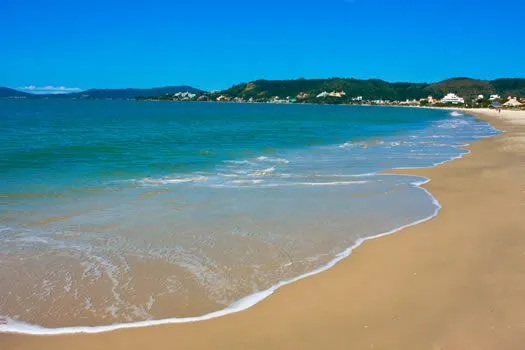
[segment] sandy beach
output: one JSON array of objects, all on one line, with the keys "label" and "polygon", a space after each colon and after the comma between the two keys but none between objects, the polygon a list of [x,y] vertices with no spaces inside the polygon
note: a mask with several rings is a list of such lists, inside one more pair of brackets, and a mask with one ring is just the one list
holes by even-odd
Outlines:
[{"label": "sandy beach", "polygon": [[469,146],[471,153],[461,159],[436,167],[402,172],[428,177],[432,181],[425,186],[444,207],[436,218],[385,237],[368,241],[332,269],[281,288],[274,294],[248,310],[207,321],[122,330],[93,334],[35,336],[14,334],[0,334],[0,350],[23,349],[55,350],[62,349],[356,349],[524,349],[525,338],[525,112],[477,110],[467,112],[484,119],[505,132],[499,136],[484,139]]}]

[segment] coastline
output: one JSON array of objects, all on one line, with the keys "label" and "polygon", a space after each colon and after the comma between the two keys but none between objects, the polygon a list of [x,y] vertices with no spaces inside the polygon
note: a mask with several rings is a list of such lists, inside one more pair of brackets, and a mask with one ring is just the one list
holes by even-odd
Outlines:
[{"label": "coastline", "polygon": [[[476,226],[467,235],[472,241],[461,235],[457,238],[465,244],[451,243],[450,235],[440,235],[434,226],[447,225],[457,234],[459,228],[476,225],[475,219],[461,218],[461,212],[469,212],[471,202],[479,209],[489,196],[498,196],[499,186],[521,185],[519,178],[502,182],[485,174],[499,169],[491,162],[487,162],[487,156],[506,170],[518,166],[520,154],[507,145],[505,150],[493,149],[493,144],[503,143],[524,129],[525,125],[514,125],[497,116],[478,115],[480,111],[464,110],[490,122],[498,128],[509,132],[496,137],[482,140],[469,147],[474,152],[463,159],[432,168],[403,170],[394,171],[433,179],[431,183],[424,186],[442,203],[445,209],[435,220],[407,228],[395,235],[368,241],[349,257],[329,270],[285,287],[245,312],[191,324],[167,325],[90,335],[81,334],[64,336],[33,336],[9,334],[0,334],[0,344],[5,343],[7,349],[46,348],[142,348],[148,346],[161,348],[176,344],[183,348],[270,348],[318,348],[322,346],[368,348],[374,343],[374,348],[395,348],[396,340],[406,348],[429,348],[422,338],[421,343],[401,342],[419,337],[422,332],[432,332],[431,323],[444,328],[436,314],[445,314],[451,303],[438,302],[442,296],[449,296],[448,301],[455,305],[454,293],[428,276],[437,261],[425,261],[430,257],[438,258],[439,265],[451,265],[450,255],[461,247],[468,247],[476,239]],[[476,347],[461,343],[434,341],[435,348]],[[449,271],[441,278],[461,285],[456,272]],[[525,307],[513,304],[513,313],[522,314]],[[447,251],[439,250],[435,245],[446,241]],[[405,312],[409,306],[411,310],[421,310],[421,316]],[[452,330],[459,337],[465,323]],[[497,207],[485,202],[487,214]],[[455,323],[458,319],[442,317],[443,322]],[[517,219],[516,226],[518,233],[525,225]],[[424,254],[417,250],[415,255],[409,248],[423,247]],[[510,325],[516,334],[520,332],[519,325]],[[421,284],[418,288],[411,288],[414,279]],[[454,202],[464,198],[468,200],[461,205]],[[524,340],[525,336],[516,336],[515,341]],[[515,195],[522,201],[520,189]],[[448,222],[450,216],[454,216],[453,224]],[[462,262],[461,255],[452,257]],[[422,306],[428,306],[430,310],[422,311]],[[465,184],[465,188],[458,186],[458,181]],[[426,322],[413,323],[417,318]],[[436,234],[425,234],[433,229]],[[403,273],[411,270],[417,270],[410,274]],[[484,185],[476,187],[471,182]],[[480,203],[471,201],[475,197]],[[476,339],[466,337],[470,342]],[[397,284],[401,280],[408,283]],[[474,317],[470,321],[480,321]],[[480,254],[479,259],[487,258]]]}]

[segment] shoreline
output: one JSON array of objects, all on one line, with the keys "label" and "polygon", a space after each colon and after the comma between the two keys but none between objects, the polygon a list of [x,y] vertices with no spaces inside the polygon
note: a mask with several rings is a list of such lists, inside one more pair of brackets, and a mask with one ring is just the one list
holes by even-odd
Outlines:
[{"label": "shoreline", "polygon": [[[170,335],[166,334],[158,334],[163,330],[169,330],[175,332],[171,338],[174,342],[179,341],[184,332],[188,332],[194,335],[201,334],[198,332],[211,333],[221,337],[224,348],[229,348],[237,346],[240,344],[249,344],[256,348],[258,346],[263,347],[264,343],[260,343],[260,337],[249,337],[249,339],[259,339],[259,341],[250,341],[234,337],[231,329],[227,332],[231,336],[225,338],[220,334],[210,328],[217,327],[222,329],[233,323],[240,325],[244,324],[243,318],[248,318],[251,324],[263,323],[269,320],[261,315],[271,317],[264,312],[269,309],[280,310],[289,316],[302,313],[300,311],[306,312],[304,305],[304,301],[310,300],[313,293],[305,289],[315,290],[330,294],[332,291],[326,289],[332,285],[342,282],[335,278],[336,274],[342,275],[340,271],[345,270],[344,276],[346,276],[347,270],[355,275],[363,277],[366,285],[372,277],[367,276],[372,268],[365,264],[359,264],[359,259],[363,259],[362,256],[371,255],[366,252],[373,249],[368,247],[381,246],[393,244],[402,239],[401,236],[406,237],[415,231],[425,231],[425,227],[439,220],[443,221],[442,214],[435,220],[431,220],[434,216],[425,219],[421,222],[432,221],[429,223],[421,223],[421,225],[411,224],[396,230],[394,232],[403,231],[396,235],[391,235],[392,232],[379,235],[373,238],[384,237],[380,240],[368,238],[357,245],[366,242],[361,249],[355,250],[349,258],[342,257],[338,260],[344,260],[321,275],[319,271],[310,273],[294,280],[305,279],[295,284],[290,282],[287,287],[272,295],[273,291],[264,298],[269,297],[265,301],[253,306],[250,310],[233,314],[227,317],[223,317],[211,319],[193,324],[188,323],[177,325],[166,325],[129,330],[121,330],[102,334],[88,335],[82,334],[66,336],[49,336],[43,337],[22,335],[18,335],[11,333],[0,334],[0,343],[6,342],[8,346],[6,349],[12,349],[32,347],[40,346],[43,350],[48,343],[49,348],[59,348],[60,346],[82,348],[88,348],[86,343],[91,343],[91,348],[98,348],[107,341],[114,342],[119,338],[118,346],[107,346],[107,348],[120,348],[125,343],[127,348],[142,348],[147,343],[169,346]],[[465,154],[462,159],[453,162],[449,161],[445,164],[430,168],[414,169],[398,169],[393,172],[397,174],[408,174],[424,177],[428,179],[432,179],[432,183],[421,184],[423,188],[429,193],[433,193],[432,197],[441,201],[439,190],[442,186],[439,173],[446,172],[450,169],[461,167],[467,160],[472,160],[473,153]],[[331,298],[321,298],[329,303],[332,307],[321,305],[321,312],[328,313],[334,313],[340,316],[339,323],[335,325],[335,329],[341,330],[341,326],[346,324],[345,320],[353,320],[357,314],[350,312],[346,312],[333,308],[334,303]],[[498,128],[504,131],[513,127],[508,122],[501,120],[503,114],[513,113],[511,112],[502,112],[500,116],[491,114],[491,116],[481,115],[481,118]],[[321,323],[326,322],[327,318],[319,319],[310,319],[302,317],[299,320],[304,329],[325,329],[325,334],[334,331],[326,330]],[[476,142],[468,147],[469,150],[483,148],[485,144],[490,143],[513,136],[513,132],[502,134],[498,136],[481,140]],[[294,330],[297,331],[297,327],[294,323],[290,324],[286,323],[283,327],[289,326],[281,331],[289,331],[289,337],[285,337],[289,343],[302,344],[304,340],[303,337],[294,336]],[[208,347],[203,339],[193,339],[196,344],[188,343],[188,348],[208,348],[214,342],[208,343]],[[275,335],[283,333],[275,329],[275,325],[267,324],[272,331],[271,338],[276,340],[276,345],[281,343],[276,339],[284,339]],[[350,308],[355,308],[355,305],[347,305],[348,301],[345,304],[345,299],[338,296],[337,300]],[[373,326],[375,322],[368,322],[365,328],[357,327],[361,332]],[[350,290],[356,290],[356,282],[351,278],[348,282],[351,286]],[[462,110],[463,112],[476,115],[480,111],[466,110]],[[295,312],[291,312],[287,306],[289,301],[293,306]],[[321,280],[327,283],[320,286],[315,283]],[[161,336],[165,341],[157,339],[155,335]],[[428,240],[441,238],[434,235]],[[323,269],[324,272],[336,263]],[[126,335],[126,340],[121,339],[124,334]],[[297,300],[298,295],[292,295],[295,293],[302,297]],[[523,112],[514,112],[522,115]],[[307,339],[309,334],[304,334]],[[306,279],[303,278],[311,276],[311,278]],[[365,296],[371,293],[364,293]],[[272,318],[275,320],[275,313]],[[257,332],[256,328],[252,333]],[[443,207],[448,209],[448,205]],[[356,272],[356,268],[361,270]],[[275,323],[280,324],[283,322],[276,322]],[[286,299],[288,302],[281,301]],[[289,345],[288,348],[295,346]],[[354,260],[358,261],[357,265]],[[263,333],[267,334],[267,330]],[[386,251],[391,250],[387,248]],[[332,324],[335,322],[328,322]],[[134,339],[136,343],[131,340]],[[406,287],[405,290],[410,288]],[[392,305],[386,305],[392,307]]]},{"label": "shoreline", "polygon": [[[219,318],[247,310],[268,298],[282,288],[288,285],[327,271],[348,257],[365,242],[394,234],[407,228],[421,224],[436,217],[442,208],[440,202],[423,186],[429,183],[431,179],[420,176],[421,181],[411,183],[425,192],[430,198],[435,208],[433,213],[426,217],[379,234],[358,239],[352,245],[336,255],[331,261],[324,265],[295,277],[279,282],[265,290],[254,293],[240,299],[222,309],[202,315],[179,318],[175,317],[171,318],[124,323],[96,326],[71,326],[52,328],[20,322],[15,322],[15,328],[10,328],[9,323],[5,324],[0,323],[0,339],[2,334],[13,334],[38,336],[53,335],[97,334],[123,330],[199,322]],[[421,168],[395,168],[385,172],[377,172],[376,176],[396,175],[396,171],[404,169],[423,169]],[[466,153],[459,156],[427,168],[438,166],[463,157],[470,153]]]}]

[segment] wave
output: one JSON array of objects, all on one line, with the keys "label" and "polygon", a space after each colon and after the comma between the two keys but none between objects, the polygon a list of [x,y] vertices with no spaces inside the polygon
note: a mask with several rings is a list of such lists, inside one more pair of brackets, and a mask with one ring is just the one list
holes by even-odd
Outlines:
[{"label": "wave", "polygon": [[462,125],[466,125],[469,123],[463,119],[450,119],[448,120],[444,120],[439,123],[438,123],[437,127],[441,129],[455,129]]},{"label": "wave", "polygon": [[230,178],[236,178],[240,176],[237,174],[232,174],[222,173],[218,173],[219,176]]},{"label": "wave", "polygon": [[272,174],[276,171],[276,167],[272,167],[260,170],[257,170],[252,173],[253,176],[267,176]]},{"label": "wave", "polygon": [[348,141],[338,146],[338,147],[343,149],[348,148],[360,147],[361,148],[366,149],[368,148],[368,144],[365,142],[356,142]]},{"label": "wave", "polygon": [[342,144],[338,146],[338,147],[342,149],[355,148],[367,149],[372,146],[383,145],[387,145],[385,146],[389,148],[392,147],[396,147],[402,145],[410,145],[414,144],[409,142],[403,141],[393,141],[389,142],[381,141],[376,141],[368,143],[366,142],[353,142],[349,141]]},{"label": "wave", "polygon": [[260,184],[264,182],[264,180],[235,180],[231,182],[235,184]]},{"label": "wave", "polygon": [[250,161],[246,160],[226,160],[222,162],[229,164],[242,165],[244,164],[247,165],[254,165],[254,163]]},{"label": "wave", "polygon": [[175,177],[151,178],[146,178],[139,181],[141,183],[145,185],[160,185],[177,184],[193,182],[204,182],[208,180],[208,177],[200,175],[199,176],[181,177]]},{"label": "wave", "polygon": [[369,177],[378,175],[378,173],[376,172],[367,172],[369,173],[355,174],[317,174],[313,175],[314,177],[319,178],[356,178]]},{"label": "wave", "polygon": [[289,162],[289,160],[282,158],[274,158],[263,156],[259,156],[261,157],[257,157],[256,160],[266,162],[276,163],[281,164],[288,164]]},{"label": "wave", "polygon": [[335,181],[333,182],[302,182],[290,184],[293,185],[316,186],[334,186],[345,185],[362,184],[369,183],[369,181]]},{"label": "wave", "polygon": [[463,114],[457,111],[452,111],[450,114],[450,116],[454,117],[458,117],[463,116]]}]

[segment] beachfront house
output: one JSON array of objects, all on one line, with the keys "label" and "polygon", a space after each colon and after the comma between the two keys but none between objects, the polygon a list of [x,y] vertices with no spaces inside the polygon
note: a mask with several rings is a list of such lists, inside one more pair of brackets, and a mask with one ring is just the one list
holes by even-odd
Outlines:
[{"label": "beachfront house", "polygon": [[324,91],[323,92],[317,95],[316,98],[324,98],[328,96],[329,94],[328,92]]},{"label": "beachfront house", "polygon": [[508,107],[518,107],[522,105],[517,99],[518,98],[512,98],[511,96],[507,102],[503,104],[503,106]]},{"label": "beachfront house", "polygon": [[455,94],[453,93],[449,93],[443,98],[442,98],[440,102],[442,103],[449,104],[447,103],[456,104],[463,104],[465,103],[464,98],[459,97]]},{"label": "beachfront house", "polygon": [[500,95],[495,94],[491,94],[493,95],[490,95],[489,100],[492,101],[498,100],[501,99]]}]

